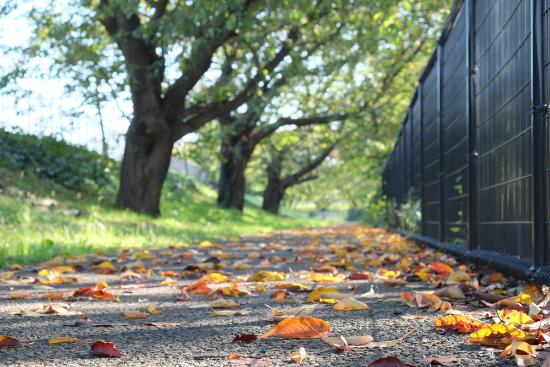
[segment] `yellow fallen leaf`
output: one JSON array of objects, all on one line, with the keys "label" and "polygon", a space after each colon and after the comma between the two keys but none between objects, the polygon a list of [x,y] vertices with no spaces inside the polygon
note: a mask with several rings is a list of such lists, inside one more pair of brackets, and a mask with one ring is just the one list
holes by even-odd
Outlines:
[{"label": "yellow fallen leaf", "polygon": [[216,283],[217,284],[221,283],[225,283],[229,281],[229,279],[227,276],[217,272],[213,272],[205,275],[201,277],[198,281],[198,282],[202,282],[206,284]]},{"label": "yellow fallen leaf", "polygon": [[501,324],[492,324],[474,332],[469,335],[469,341],[474,344],[478,344],[495,347],[505,347],[515,341],[537,342],[536,337],[514,327],[509,325]]},{"label": "yellow fallen leaf", "polygon": [[521,325],[533,323],[534,321],[530,316],[523,312],[517,310],[509,309],[504,309],[497,312],[498,317],[503,321],[507,322],[514,325]]},{"label": "yellow fallen leaf", "polygon": [[344,277],[341,275],[332,275],[324,273],[310,273],[305,275],[305,279],[312,282],[340,282],[344,280]]},{"label": "yellow fallen leaf", "polygon": [[449,277],[448,278],[448,283],[451,282],[458,282],[456,283],[463,282],[467,282],[471,280],[471,278],[469,274],[464,271],[456,271],[452,273],[451,273]]},{"label": "yellow fallen leaf", "polygon": [[333,304],[339,302],[335,299],[322,297],[328,293],[333,293],[338,295],[339,291],[333,288],[325,287],[318,287],[314,289],[310,292],[310,293],[307,300],[310,302],[320,302],[324,303]]},{"label": "yellow fallen leaf", "polygon": [[214,245],[212,242],[208,241],[202,241],[201,243],[200,241],[199,247],[204,248],[210,247]]},{"label": "yellow fallen leaf", "polygon": [[48,340],[48,343],[53,345],[54,344],[67,343],[71,343],[80,341],[80,339],[72,337],[58,337],[56,338],[52,338]]},{"label": "yellow fallen leaf", "polygon": [[536,364],[536,359],[537,353],[534,347],[528,343],[524,342],[514,341],[504,349],[501,354],[506,357],[514,357],[517,365],[522,367],[527,366],[532,366]]},{"label": "yellow fallen leaf", "polygon": [[154,315],[158,315],[162,312],[157,309],[156,309],[154,305],[148,305],[146,309],[149,314]]},{"label": "yellow fallen leaf", "polygon": [[223,298],[221,298],[216,300],[209,305],[210,308],[231,308],[238,307],[241,305],[240,304],[232,300],[227,300]]},{"label": "yellow fallen leaf", "polygon": [[281,321],[272,329],[258,338],[264,339],[274,335],[280,336],[284,338],[302,339],[319,338],[328,336],[330,332],[330,324],[323,320],[311,317],[295,317],[291,318],[288,318]]},{"label": "yellow fallen leaf", "polygon": [[168,277],[162,281],[161,284],[161,285],[166,286],[174,285],[178,282],[177,281],[169,277]]},{"label": "yellow fallen leaf", "polygon": [[281,273],[270,271],[259,271],[249,277],[248,277],[247,281],[250,282],[262,282],[281,281],[285,280],[285,277],[283,273]]},{"label": "yellow fallen leaf", "polygon": [[527,305],[532,302],[533,302],[533,300],[532,296],[526,293],[523,293],[519,295],[518,296],[506,298],[496,302],[497,305],[508,306],[512,306],[517,303],[521,303],[522,304]]},{"label": "yellow fallen leaf", "polygon": [[346,298],[333,305],[333,308],[338,311],[348,311],[363,310],[367,310],[368,308],[367,304],[364,303],[359,301],[352,298]]},{"label": "yellow fallen leaf", "polygon": [[145,313],[136,312],[126,311],[125,311],[121,314],[125,317],[129,319],[144,319],[148,317],[149,315]]}]

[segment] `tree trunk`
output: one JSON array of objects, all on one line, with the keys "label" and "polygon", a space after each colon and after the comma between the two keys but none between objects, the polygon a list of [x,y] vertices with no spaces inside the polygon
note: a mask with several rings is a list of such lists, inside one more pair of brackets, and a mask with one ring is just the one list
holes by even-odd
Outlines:
[{"label": "tree trunk", "polygon": [[278,157],[273,157],[267,168],[268,183],[264,191],[263,198],[262,208],[266,211],[273,214],[278,214],[280,209],[280,205],[285,193],[285,188],[281,179],[282,163]]},{"label": "tree trunk", "polygon": [[226,208],[233,208],[242,211],[244,207],[244,199],[246,185],[245,172],[250,156],[248,150],[239,143],[233,145],[229,142],[222,142],[221,149],[221,160],[220,173],[217,202],[219,206]]},{"label": "tree trunk", "polygon": [[167,131],[162,134],[151,135],[146,133],[146,128],[142,125],[132,124],[127,133],[125,147],[120,176],[120,184],[117,199],[117,207],[139,212],[154,216],[160,215],[160,200],[162,187],[167,175],[173,146],[173,141]]}]

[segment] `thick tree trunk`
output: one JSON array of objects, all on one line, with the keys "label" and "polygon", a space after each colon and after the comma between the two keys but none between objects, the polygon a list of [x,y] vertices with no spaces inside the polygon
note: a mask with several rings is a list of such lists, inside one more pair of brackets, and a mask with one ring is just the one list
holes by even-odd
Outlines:
[{"label": "thick tree trunk", "polygon": [[226,208],[233,208],[242,211],[244,207],[244,198],[246,185],[245,172],[250,157],[250,153],[239,143],[233,145],[228,142],[222,142],[221,151],[221,160],[220,173],[217,202],[219,206]]},{"label": "thick tree trunk", "polygon": [[263,194],[263,199],[262,208],[266,211],[275,214],[279,213],[281,201],[283,200],[285,192],[284,184],[281,179],[282,167],[281,158],[274,155],[267,169],[268,182]]},{"label": "thick tree trunk", "polygon": [[278,185],[270,181],[269,181],[263,194],[263,202],[262,206],[263,210],[273,214],[278,214],[280,209],[280,205],[284,197],[285,191],[282,185]]},{"label": "thick tree trunk", "polygon": [[120,184],[117,199],[117,207],[156,216],[160,215],[160,200],[162,187],[167,175],[170,162],[173,143],[171,136],[167,133],[152,136],[146,133],[144,128],[136,128],[133,123],[126,136],[126,141],[120,176]]}]

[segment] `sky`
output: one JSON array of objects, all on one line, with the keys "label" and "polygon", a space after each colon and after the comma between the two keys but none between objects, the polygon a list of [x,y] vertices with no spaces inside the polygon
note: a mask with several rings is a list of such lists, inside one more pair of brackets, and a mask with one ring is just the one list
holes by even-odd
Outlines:
[{"label": "sky", "polygon": [[[83,99],[76,95],[68,95],[64,90],[65,81],[61,79],[48,79],[28,77],[17,82],[16,88],[20,93],[24,91],[31,93],[23,96],[15,96],[0,89],[0,127],[40,135],[54,135],[74,144],[84,145],[93,150],[101,151],[101,132],[96,107],[87,105]],[[0,17],[0,45],[10,47],[27,44],[31,36],[31,27],[23,14],[34,5],[42,5],[50,3],[44,0],[27,0],[21,2],[22,7],[8,17]],[[102,103],[101,110],[105,124],[106,135],[109,146],[109,154],[114,158],[121,158],[123,150],[123,136],[130,122],[122,116],[120,110],[114,102]],[[17,53],[0,53],[0,75],[12,68],[17,61]],[[49,59],[34,60],[34,66],[43,70],[47,70]],[[131,115],[131,107],[129,101],[119,101],[119,105],[126,115]],[[79,111],[79,117],[71,116],[71,111]],[[0,8],[7,1],[14,0],[0,0]],[[60,6],[66,0],[60,0],[55,3]]]}]

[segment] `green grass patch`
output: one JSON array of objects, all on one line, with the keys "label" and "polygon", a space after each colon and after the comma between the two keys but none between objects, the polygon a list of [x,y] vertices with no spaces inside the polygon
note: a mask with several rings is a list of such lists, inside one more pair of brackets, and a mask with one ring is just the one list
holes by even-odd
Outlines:
[{"label": "green grass patch", "polygon": [[[285,228],[319,226],[328,222],[305,218],[303,214],[294,216],[273,216],[249,205],[242,214],[234,210],[221,209],[215,205],[215,193],[213,189],[184,177],[171,175],[165,186],[161,207],[162,217],[155,218],[117,209],[111,206],[114,199],[114,187],[110,186],[91,192],[77,193],[52,180],[44,178],[33,172],[15,169],[0,161],[0,267],[13,263],[35,263],[59,256],[78,255],[97,251],[112,252],[125,248],[140,248],[163,247],[176,243],[188,244],[204,240],[226,239],[235,236]],[[44,208],[35,204],[41,198],[55,199],[58,204],[52,208]],[[82,215],[76,216],[77,209]]]}]

